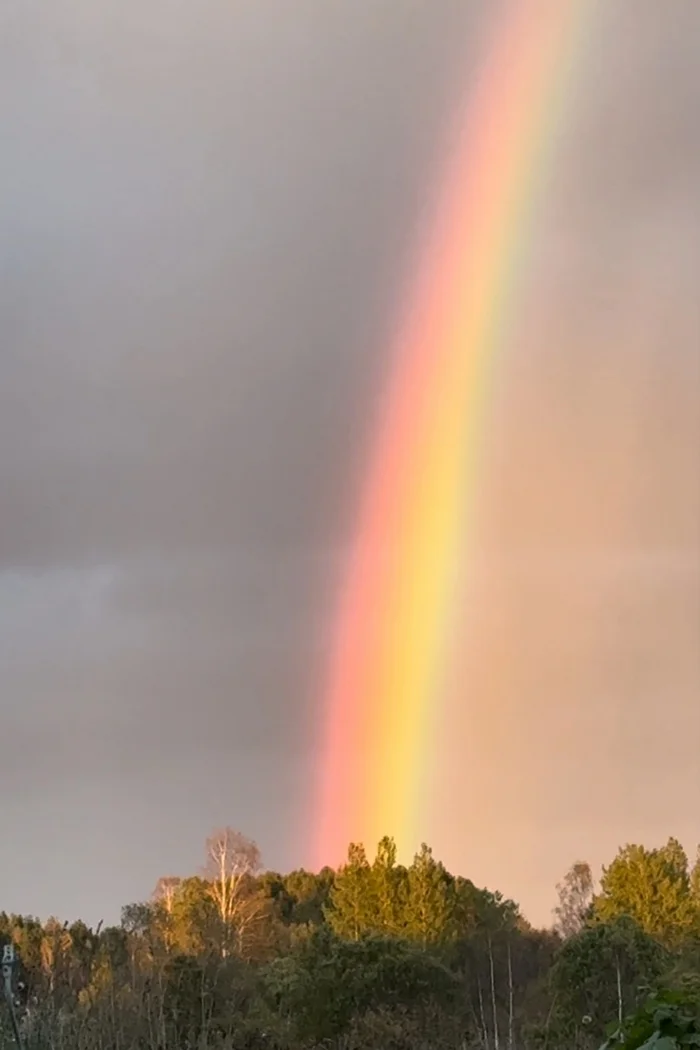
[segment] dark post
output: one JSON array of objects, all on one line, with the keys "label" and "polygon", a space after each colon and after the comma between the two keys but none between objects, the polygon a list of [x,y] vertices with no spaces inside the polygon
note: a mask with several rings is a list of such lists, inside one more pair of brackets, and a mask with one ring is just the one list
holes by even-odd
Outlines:
[{"label": "dark post", "polygon": [[18,961],[17,953],[13,944],[7,944],[3,946],[2,963],[2,972],[4,984],[4,993],[10,1016],[13,1031],[18,1050],[23,1050],[23,1045],[17,1017],[15,1012],[14,993],[14,975]]}]

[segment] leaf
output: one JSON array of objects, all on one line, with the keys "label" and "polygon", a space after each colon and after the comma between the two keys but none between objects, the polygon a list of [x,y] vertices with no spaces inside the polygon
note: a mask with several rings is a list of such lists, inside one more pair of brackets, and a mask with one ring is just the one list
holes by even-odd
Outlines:
[{"label": "leaf", "polygon": [[642,1046],[641,1050],[669,1050],[677,1050],[678,1044],[676,1040],[669,1036],[663,1036],[656,1033]]}]

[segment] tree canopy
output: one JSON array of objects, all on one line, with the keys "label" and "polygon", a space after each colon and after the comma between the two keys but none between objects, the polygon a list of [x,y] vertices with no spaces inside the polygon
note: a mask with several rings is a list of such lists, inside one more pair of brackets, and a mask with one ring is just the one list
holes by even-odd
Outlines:
[{"label": "tree canopy", "polygon": [[[75,1047],[84,1050],[209,1050],[312,1050],[321,1046],[331,1050],[465,1050],[598,1050],[613,1022],[617,1032],[649,1029],[645,1005],[649,996],[700,996],[692,976],[700,971],[700,866],[691,864],[676,839],[654,849],[626,844],[595,881],[589,866],[580,860],[562,877],[552,930],[534,930],[514,902],[447,870],[425,843],[406,866],[398,862],[394,840],[383,838],[371,858],[362,844],[350,844],[346,862],[337,870],[278,872],[265,870],[256,844],[244,835],[225,827],[208,838],[201,873],[162,876],[147,899],[124,906],[120,925],[106,928],[0,913],[0,945],[13,944],[19,956],[13,976],[14,1009],[27,1050]],[[688,1018],[677,1047],[657,1044],[656,1050],[700,1046]],[[0,1016],[0,1041],[12,1046],[9,1010]]]}]

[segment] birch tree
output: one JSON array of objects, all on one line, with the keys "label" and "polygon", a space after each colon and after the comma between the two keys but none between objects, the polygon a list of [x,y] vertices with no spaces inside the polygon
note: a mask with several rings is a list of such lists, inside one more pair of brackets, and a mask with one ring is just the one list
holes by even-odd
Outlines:
[{"label": "birch tree", "polygon": [[587,862],[577,861],[571,867],[557,887],[559,903],[555,910],[556,928],[565,939],[581,932],[585,927],[590,914],[594,895],[594,882],[590,866]]},{"label": "birch tree", "polygon": [[153,899],[157,902],[161,904],[168,916],[172,915],[175,897],[182,883],[182,879],[177,876],[164,876],[159,879],[153,893]]},{"label": "birch tree", "polygon": [[242,949],[251,926],[261,912],[262,902],[254,891],[253,880],[261,869],[261,854],[256,844],[241,833],[228,827],[215,831],[207,840],[205,873],[209,886],[209,891],[215,905],[221,925],[222,937],[221,951],[225,958],[233,941]]}]

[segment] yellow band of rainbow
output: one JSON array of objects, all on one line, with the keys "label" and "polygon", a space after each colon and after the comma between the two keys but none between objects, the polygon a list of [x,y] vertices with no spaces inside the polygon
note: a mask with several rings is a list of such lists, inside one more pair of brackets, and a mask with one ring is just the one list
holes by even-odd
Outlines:
[{"label": "yellow band of rainbow", "polygon": [[324,719],[314,850],[316,865],[340,863],[350,840],[375,844],[384,833],[394,836],[400,848],[411,848],[425,785],[424,771],[436,762],[425,750],[445,698],[445,671],[456,629],[454,582],[467,556],[470,520],[478,492],[477,478],[483,422],[493,370],[512,324],[516,277],[538,188],[547,169],[571,75],[595,0],[505,0],[498,4],[492,41],[476,83],[470,82],[466,112],[459,117],[455,147],[448,158],[439,188],[437,214],[393,349],[390,371],[372,448],[355,540],[340,603],[323,706]]}]

